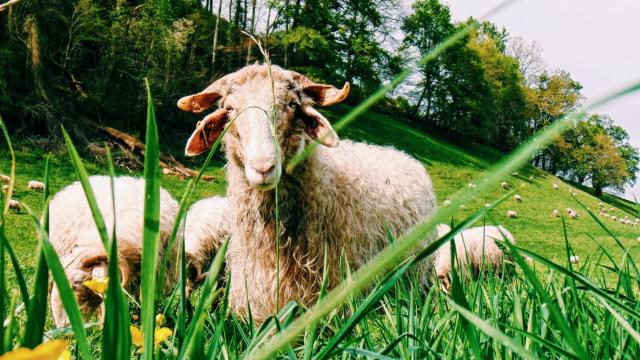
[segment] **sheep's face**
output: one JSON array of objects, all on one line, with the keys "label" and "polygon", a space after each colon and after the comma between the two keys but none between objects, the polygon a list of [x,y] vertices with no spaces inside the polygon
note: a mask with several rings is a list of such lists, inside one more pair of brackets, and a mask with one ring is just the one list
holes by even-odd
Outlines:
[{"label": "sheep's face", "polygon": [[178,103],[179,108],[187,111],[200,112],[212,106],[217,100],[219,108],[199,122],[195,131],[187,142],[186,155],[191,156],[201,154],[210,148],[223,131],[225,127],[229,127],[224,139],[225,146],[229,160],[234,162],[243,168],[248,184],[262,190],[272,189],[279,180],[283,163],[303,149],[307,142],[315,140],[326,146],[337,146],[338,138],[327,119],[312,107],[315,104],[326,106],[342,101],[347,96],[349,89],[348,82],[342,90],[329,85],[315,84],[300,74],[273,66],[270,75],[268,66],[255,64],[244,68],[218,80],[200,93],[182,98]]}]

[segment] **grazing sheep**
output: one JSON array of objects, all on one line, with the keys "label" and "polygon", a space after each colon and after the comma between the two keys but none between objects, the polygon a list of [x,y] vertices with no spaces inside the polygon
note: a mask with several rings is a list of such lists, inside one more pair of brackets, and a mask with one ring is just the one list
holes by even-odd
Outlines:
[{"label": "grazing sheep", "polygon": [[[503,256],[502,250],[496,245],[496,241],[501,241],[508,240],[510,243],[515,244],[515,240],[512,234],[501,225],[499,226],[489,226],[470,228],[463,231],[454,237],[458,267],[461,273],[465,275],[468,265],[474,277],[479,275],[481,270],[488,271],[489,267],[494,274],[501,274],[502,270]],[[435,261],[434,265],[436,274],[445,291],[448,291],[450,285],[451,259],[451,242],[446,242],[435,252]],[[437,229],[438,237],[442,237],[451,231],[450,226],[443,224],[438,224]]]},{"label": "grazing sheep", "polygon": [[[102,296],[84,285],[84,281],[100,278],[104,279],[107,275],[107,255],[90,210],[83,190],[79,182],[74,182],[56,194],[50,204],[50,223],[49,238],[57,253],[65,269],[69,281],[73,287],[82,313],[88,316],[95,314],[104,316]],[[144,222],[145,180],[125,176],[114,178],[116,238],[118,243],[119,265],[122,284],[130,294],[137,295],[140,278],[140,266],[142,251],[142,237]],[[158,246],[159,262],[165,253],[178,210],[178,204],[166,190],[160,189],[160,233]],[[108,176],[91,176],[89,181],[110,234],[114,224],[114,208],[112,204],[111,181]],[[177,280],[178,270],[176,257],[182,241],[180,237],[175,241],[169,257],[168,267],[165,271],[164,282],[160,285],[166,295],[173,290]],[[55,283],[51,291],[51,309],[56,326],[60,327],[68,325],[68,320]]]},{"label": "grazing sheep", "polygon": [[504,189],[508,189],[509,187],[508,183],[503,181],[501,184],[501,187]]},{"label": "grazing sheep", "polygon": [[617,221],[617,217],[614,215],[615,216],[611,216],[611,218],[613,221]]},{"label": "grazing sheep", "polygon": [[27,188],[31,190],[36,190],[43,191],[45,187],[45,185],[44,183],[39,181],[32,180],[28,182]]},{"label": "grazing sheep", "polygon": [[468,186],[469,189],[473,189],[476,188],[476,184],[472,183],[469,183]]},{"label": "grazing sheep", "polygon": [[22,210],[22,207],[19,201],[11,199],[9,202],[9,209],[14,210],[18,213]]},{"label": "grazing sheep", "polygon": [[199,285],[205,278],[206,266],[208,261],[214,256],[216,251],[230,234],[230,209],[228,200],[223,197],[215,196],[198,201],[189,208],[186,216],[184,237],[185,245],[185,251],[188,264],[187,273],[192,286]]},{"label": "grazing sheep", "polygon": [[517,218],[517,212],[514,210],[508,210],[506,215],[507,215],[508,218]]},{"label": "grazing sheep", "polygon": [[569,217],[575,220],[576,218],[577,220],[578,216],[577,212],[573,211],[570,211],[568,214]]},{"label": "grazing sheep", "polygon": [[448,200],[443,201],[443,206],[446,207],[450,206],[452,202],[451,201],[447,199]]},{"label": "grazing sheep", "polygon": [[557,190],[560,188],[558,184],[554,183],[553,184],[553,188]]},{"label": "grazing sheep", "polygon": [[512,176],[517,177],[519,176],[519,173],[518,172],[514,172],[513,171]]},{"label": "grazing sheep", "polygon": [[552,216],[555,217],[559,217],[560,215],[559,211],[558,209],[554,209],[552,212]]},{"label": "grazing sheep", "polygon": [[514,200],[517,202],[522,203],[523,201],[522,197],[520,195],[516,194],[515,196],[514,194]]},{"label": "grazing sheep", "polygon": [[534,177],[533,176],[529,176],[528,180],[529,179],[531,181],[535,180],[534,179]]},{"label": "grazing sheep", "polygon": [[604,208],[606,206],[601,202],[600,201],[599,206],[600,208]]},{"label": "grazing sheep", "polygon": [[[433,213],[436,203],[431,181],[422,164],[408,155],[393,148],[348,141],[340,142],[330,123],[314,106],[328,106],[342,101],[348,96],[349,84],[340,89],[327,85],[315,83],[298,73],[272,66],[273,86],[267,65],[254,64],[220,78],[200,93],[179,99],[178,107],[186,111],[201,112],[218,102],[219,108],[201,121],[187,143],[185,155],[193,156],[207,151],[218,137],[230,118],[235,118],[223,139],[227,162],[226,171],[228,184],[227,195],[231,208],[231,239],[225,261],[230,270],[229,306],[232,311],[246,317],[250,306],[253,319],[260,322],[277,311],[277,297],[281,306],[294,299],[307,306],[316,302],[322,281],[323,270],[327,269],[329,289],[339,284],[346,260],[350,269],[356,270],[388,244],[387,228],[392,234],[399,235]],[[290,172],[284,172],[282,166],[316,140],[321,146]],[[433,259],[426,259],[415,270],[426,283]],[[274,190],[277,184],[280,221],[276,224]],[[276,265],[276,228],[280,242],[279,264]],[[269,114],[276,113],[278,124],[274,132]],[[436,232],[424,238],[424,244],[432,240]],[[326,248],[328,267],[323,266]]]},{"label": "grazing sheep", "polygon": [[10,177],[6,175],[2,174],[0,174],[0,178],[4,184],[8,184],[10,181]]},{"label": "grazing sheep", "polygon": [[579,263],[580,259],[580,257],[575,255],[571,256],[570,255],[570,260],[571,264],[575,264],[574,265]]}]

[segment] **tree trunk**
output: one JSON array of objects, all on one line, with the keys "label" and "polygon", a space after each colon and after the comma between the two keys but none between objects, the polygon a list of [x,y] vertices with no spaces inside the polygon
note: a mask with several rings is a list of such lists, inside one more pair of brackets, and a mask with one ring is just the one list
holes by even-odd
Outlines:
[{"label": "tree trunk", "polygon": [[213,69],[215,64],[216,58],[216,51],[218,40],[219,33],[220,21],[222,6],[222,0],[219,0],[218,8],[217,13],[216,23],[214,32],[214,36],[212,48],[212,61],[211,63],[212,67],[212,71]]},{"label": "tree trunk", "polygon": [[[252,36],[255,30],[255,22],[256,0],[252,0],[252,13],[250,29],[250,33]],[[248,65],[251,60],[252,47],[253,43],[252,41],[249,41],[247,52],[246,64],[247,63]]]}]

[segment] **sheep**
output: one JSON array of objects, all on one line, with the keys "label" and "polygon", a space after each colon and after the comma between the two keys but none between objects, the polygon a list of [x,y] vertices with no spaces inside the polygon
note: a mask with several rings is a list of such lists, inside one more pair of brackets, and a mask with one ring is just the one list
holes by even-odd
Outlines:
[{"label": "sheep", "polygon": [[228,199],[223,197],[216,196],[203,199],[191,205],[186,215],[184,237],[187,262],[187,271],[188,277],[191,283],[190,288],[199,284],[205,279],[205,266],[208,260],[212,258],[219,246],[229,237],[230,231],[230,209]]},{"label": "sheep", "polygon": [[606,206],[601,202],[599,202],[599,206],[600,208],[604,208]]},{"label": "sheep", "polygon": [[450,201],[452,200],[447,200],[449,199],[443,201],[443,206],[446,207],[450,206],[452,202]]},{"label": "sheep", "polygon": [[[388,230],[398,236],[434,212],[436,201],[431,180],[422,164],[405,153],[396,149],[345,140],[340,142],[330,122],[312,106],[327,106],[343,101],[349,93],[349,83],[339,90],[333,86],[315,83],[299,73],[272,66],[253,64],[220,78],[200,93],[180,98],[177,106],[185,111],[200,112],[218,103],[219,108],[199,122],[187,143],[185,155],[194,156],[207,151],[218,137],[230,118],[235,118],[222,140],[226,156],[227,197],[231,208],[231,239],[225,260],[230,272],[229,306],[231,311],[246,318],[250,307],[253,320],[260,322],[279,310],[276,304],[283,306],[293,299],[308,307],[317,300],[324,268],[328,271],[328,287],[332,288],[342,280],[341,268],[358,269],[388,244]],[[319,146],[303,161],[285,173],[281,167],[315,141]],[[414,270],[426,284],[433,259],[427,258]],[[279,222],[274,218],[276,185],[278,189]],[[276,256],[276,227],[279,231],[280,255]],[[421,246],[432,241],[434,232],[426,235]],[[323,267],[325,248],[328,267]],[[270,114],[275,114],[276,119],[269,119]],[[272,130],[273,120],[278,125]]]},{"label": "sheep", "polygon": [[571,255],[573,256],[570,256],[570,260],[571,264],[575,264],[574,265],[579,263],[580,259],[580,257],[575,255]]},{"label": "sheep", "polygon": [[517,172],[513,172],[512,175],[514,177],[518,177],[519,175],[519,173]]},{"label": "sheep", "polygon": [[558,184],[557,183],[553,183],[553,188],[557,190],[560,188]]},{"label": "sheep", "polygon": [[[496,245],[496,241],[502,241],[506,240],[515,245],[515,240],[512,234],[502,226],[498,226],[489,226],[470,228],[463,231],[454,237],[458,265],[461,273],[466,273],[467,266],[470,266],[470,270],[474,277],[478,276],[481,270],[487,271],[490,268],[494,274],[501,274],[502,270],[503,256],[502,250]],[[451,242],[446,242],[435,252],[435,273],[443,287],[443,290],[448,291],[450,285],[451,259]],[[451,231],[450,226],[443,224],[438,224],[437,229],[438,237],[442,237]]]},{"label": "sheep", "polygon": [[468,186],[469,189],[473,189],[476,188],[476,184],[472,183],[469,183]]},{"label": "sheep", "polygon": [[554,209],[552,212],[552,216],[557,218],[558,217],[560,216],[559,210],[558,209]]},{"label": "sheep", "polygon": [[617,221],[617,217],[614,215],[612,217],[611,215],[611,219],[614,221]]},{"label": "sheep", "polygon": [[534,179],[534,177],[533,176],[529,176],[528,180],[529,178],[529,181],[533,181]]},{"label": "sheep", "polygon": [[42,182],[34,180],[32,180],[28,182],[27,188],[30,190],[36,190],[43,191],[45,187],[45,184]]},{"label": "sheep", "polygon": [[4,184],[8,184],[9,183],[11,178],[9,176],[2,174],[0,174],[0,178]]},{"label": "sheep", "polygon": [[[104,315],[102,297],[83,283],[87,280],[105,278],[107,274],[107,255],[90,210],[83,190],[79,182],[74,182],[61,190],[52,199],[49,206],[49,238],[63,265],[68,279],[74,289],[82,313],[87,317],[96,314],[102,319]],[[140,280],[140,266],[142,251],[142,237],[144,222],[145,183],[143,179],[124,176],[114,178],[116,238],[118,243],[118,265],[123,286],[130,294],[137,294]],[[158,247],[158,260],[162,259],[167,250],[168,241],[171,235],[178,209],[178,204],[165,189],[160,190],[160,233]],[[106,176],[90,176],[89,181],[95,195],[97,204],[103,216],[109,233],[114,226],[114,207],[112,202],[111,179]],[[168,264],[161,287],[164,293],[168,294],[174,289],[178,278],[177,251],[181,246],[181,236],[177,237],[169,254]],[[51,289],[51,308],[54,321],[57,327],[65,327],[68,323],[68,319],[63,307],[56,284]]]},{"label": "sheep", "polygon": [[517,212],[514,210],[508,210],[506,216],[509,218],[517,218]]},{"label": "sheep", "polygon": [[578,218],[578,216],[577,212],[576,212],[572,210],[572,211],[569,212],[568,215],[570,218],[574,219],[574,220]]},{"label": "sheep", "polygon": [[515,195],[514,196],[514,200],[517,202],[521,203],[523,200],[521,196],[517,194]]},{"label": "sheep", "polygon": [[20,213],[22,209],[21,203],[19,201],[11,199],[9,202],[9,209],[11,209],[18,213]]},{"label": "sheep", "polygon": [[503,181],[501,184],[501,187],[504,189],[508,189],[509,187],[508,183]]}]

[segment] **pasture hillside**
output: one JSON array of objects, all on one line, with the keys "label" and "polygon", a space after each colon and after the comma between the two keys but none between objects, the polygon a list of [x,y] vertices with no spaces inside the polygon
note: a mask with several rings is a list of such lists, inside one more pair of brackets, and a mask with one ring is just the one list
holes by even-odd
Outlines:
[{"label": "pasture hillside", "polygon": [[[522,247],[559,262],[563,263],[565,256],[565,247],[562,219],[552,216],[552,210],[559,209],[562,214],[566,214],[565,209],[571,207],[579,213],[577,220],[566,218],[568,239],[576,254],[584,259],[597,253],[600,245],[619,260],[622,253],[615,243],[577,201],[597,213],[601,201],[609,213],[619,218],[627,216],[634,221],[639,216],[635,204],[611,195],[599,199],[591,195],[582,188],[577,188],[529,165],[517,174],[504,179],[510,189],[517,188],[516,192],[524,200],[520,203],[510,198],[491,212],[497,222],[505,225],[514,235]],[[480,177],[505,154],[490,148],[470,143],[462,146],[431,136],[404,122],[379,113],[368,112],[339,135],[344,138],[395,147],[407,152],[422,162],[432,177],[440,205],[460,187],[465,187]],[[47,153],[28,141],[15,139],[16,144],[16,191],[14,197],[32,209],[41,209],[42,193],[26,190],[27,181],[34,179],[41,180]],[[35,265],[36,235],[31,217],[24,210],[20,213],[11,213],[7,220],[7,234],[28,277],[32,277]],[[51,177],[54,192],[76,179],[65,148],[51,153]],[[223,162],[219,159],[207,171],[215,180],[201,182],[196,188],[195,199],[225,192],[226,185],[222,168]],[[640,234],[640,228],[615,222],[608,218],[600,218],[636,257],[640,253],[637,239]],[[460,221],[475,211],[504,194],[506,190],[500,187],[492,190],[483,198],[476,198],[457,211],[455,221]],[[162,185],[179,198],[188,181],[171,176],[163,176]],[[181,145],[186,139],[171,139],[161,150],[181,158]],[[90,174],[106,174],[106,168],[93,157],[86,156],[85,163]],[[333,122],[351,108],[342,104],[325,112]],[[1,153],[0,172],[8,174],[10,166],[9,157],[5,146]],[[515,210],[519,216],[515,219],[507,219],[506,210]],[[205,159],[200,158],[190,164],[195,167]],[[553,184],[558,184],[560,189],[554,189]],[[128,174],[123,169],[120,174]]]}]

